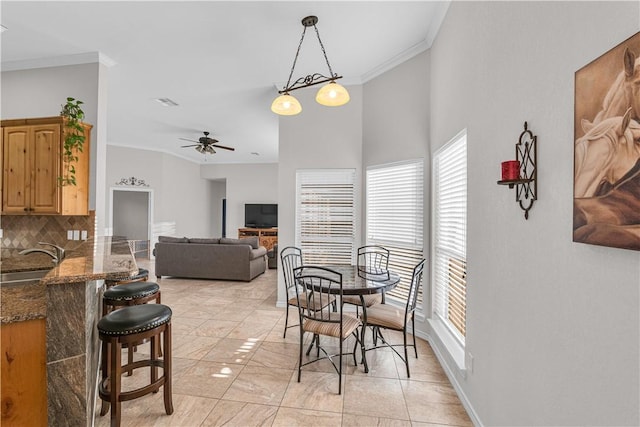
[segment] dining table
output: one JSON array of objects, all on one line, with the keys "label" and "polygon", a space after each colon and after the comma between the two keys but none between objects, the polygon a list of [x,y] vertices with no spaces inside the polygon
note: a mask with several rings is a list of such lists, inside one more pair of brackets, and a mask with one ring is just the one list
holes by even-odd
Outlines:
[{"label": "dining table", "polygon": [[[364,341],[367,321],[366,309],[366,305],[364,301],[364,296],[379,293],[384,293],[395,288],[400,281],[400,275],[391,270],[378,268],[367,266],[366,267],[353,265],[323,265],[318,266],[332,270],[342,275],[342,295],[356,295],[361,297],[362,314],[361,318],[362,324],[361,339],[362,361],[364,368],[364,372],[368,374],[368,367],[366,359],[366,350]],[[329,292],[337,294],[340,292],[340,288],[331,288]]]}]

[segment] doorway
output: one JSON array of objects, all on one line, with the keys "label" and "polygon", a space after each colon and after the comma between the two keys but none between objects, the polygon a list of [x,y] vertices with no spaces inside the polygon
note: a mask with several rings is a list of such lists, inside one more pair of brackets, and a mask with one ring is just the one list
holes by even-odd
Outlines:
[{"label": "doorway", "polygon": [[128,240],[135,258],[150,258],[150,245],[152,237],[153,211],[153,191],[149,189],[129,188],[111,188],[110,195],[110,204],[111,208],[109,221],[110,227],[110,235],[115,236],[123,237]]}]

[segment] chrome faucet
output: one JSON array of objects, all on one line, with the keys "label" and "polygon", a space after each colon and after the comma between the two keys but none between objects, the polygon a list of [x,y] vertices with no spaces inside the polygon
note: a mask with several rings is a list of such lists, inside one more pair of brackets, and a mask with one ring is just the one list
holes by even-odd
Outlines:
[{"label": "chrome faucet", "polygon": [[45,250],[46,249],[36,248],[26,249],[18,253],[21,255],[24,255],[32,253],[43,253],[48,255],[51,257],[54,264],[58,264],[64,259],[65,255],[65,249],[57,245],[51,243],[43,242],[38,242],[39,245],[44,245],[52,247],[53,251]]}]

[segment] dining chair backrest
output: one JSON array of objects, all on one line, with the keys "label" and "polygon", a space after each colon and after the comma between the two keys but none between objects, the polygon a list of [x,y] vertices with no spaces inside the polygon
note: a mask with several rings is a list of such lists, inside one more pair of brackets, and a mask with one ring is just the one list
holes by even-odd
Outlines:
[{"label": "dining chair backrest", "polygon": [[296,289],[299,299],[306,298],[306,307],[324,307],[324,309],[314,310],[304,310],[300,316],[304,319],[333,323],[342,323],[342,304],[337,304],[335,311],[328,307],[334,299],[338,297],[342,297],[342,274],[326,267],[312,266],[302,266],[294,269],[294,275],[296,280],[299,285]]},{"label": "dining chair backrest", "polygon": [[294,269],[303,265],[303,261],[302,252],[300,248],[293,246],[289,246],[282,249],[280,253],[281,263],[287,294],[287,299],[296,295],[293,293],[292,288],[296,286],[296,282],[294,276]]},{"label": "dining chair backrest", "polygon": [[389,250],[381,246],[375,245],[368,245],[358,248],[357,265],[359,270],[369,270],[373,269],[378,270],[388,270],[389,254]]},{"label": "dining chair backrest", "polygon": [[425,259],[423,259],[414,267],[408,296],[405,315],[407,316],[413,312],[416,308],[417,302],[417,298],[419,293],[419,289],[422,282]]}]

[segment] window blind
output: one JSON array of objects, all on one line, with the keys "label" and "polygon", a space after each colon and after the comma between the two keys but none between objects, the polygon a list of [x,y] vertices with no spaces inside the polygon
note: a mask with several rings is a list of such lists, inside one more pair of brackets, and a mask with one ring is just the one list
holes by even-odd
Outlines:
[{"label": "window blind", "polygon": [[[423,159],[369,167],[366,173],[366,236],[367,244],[377,244],[390,250],[389,268],[399,273],[401,277],[400,284],[386,295],[403,301],[407,300],[413,269],[423,258]],[[422,287],[418,296],[419,305],[422,301]]]},{"label": "window blind", "polygon": [[299,170],[296,174],[296,244],[303,252],[305,264],[345,264],[349,265],[353,263],[355,238],[355,169],[331,169],[329,170]]},{"label": "window blind", "polygon": [[434,248],[433,253],[433,314],[439,318],[463,344],[466,332],[466,234],[467,212],[467,148],[466,133],[463,132],[436,153],[434,158],[433,225]]}]

